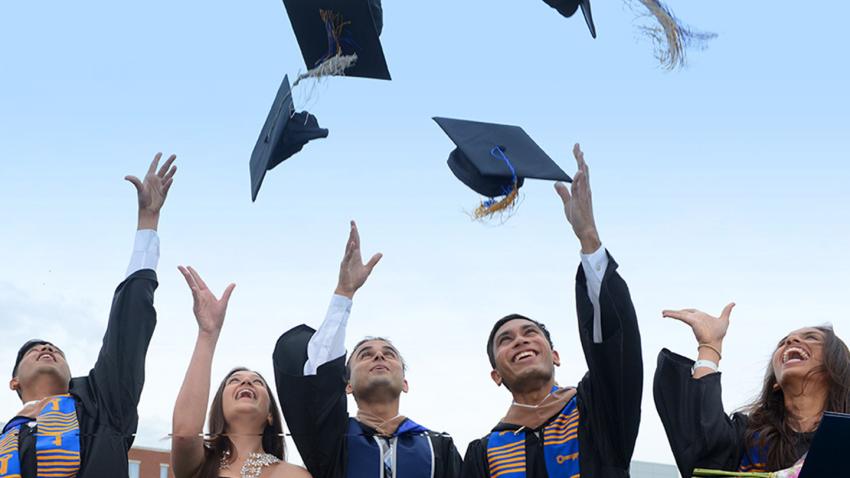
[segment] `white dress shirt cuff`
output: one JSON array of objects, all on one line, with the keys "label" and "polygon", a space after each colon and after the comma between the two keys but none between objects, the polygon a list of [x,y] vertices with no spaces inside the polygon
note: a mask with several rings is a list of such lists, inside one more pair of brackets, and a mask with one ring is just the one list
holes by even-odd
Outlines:
[{"label": "white dress shirt cuff", "polygon": [[158,264],[160,253],[160,244],[158,235],[156,231],[151,229],[143,229],[136,232],[135,240],[133,249],[126,275],[128,277],[139,270],[148,269],[156,270]]},{"label": "white dress shirt cuff", "polygon": [[305,376],[315,375],[319,366],[345,355],[345,337],[347,322],[353,302],[349,298],[335,294],[332,298],[325,319],[319,328],[311,338],[307,347],[307,359],[305,363],[303,372]]},{"label": "white dress shirt cuff", "polygon": [[581,262],[585,273],[588,295],[594,309],[593,324],[593,343],[602,343],[603,339],[601,320],[601,309],[599,301],[602,281],[609,262],[607,251],[601,244],[596,251],[590,254],[581,254]]}]

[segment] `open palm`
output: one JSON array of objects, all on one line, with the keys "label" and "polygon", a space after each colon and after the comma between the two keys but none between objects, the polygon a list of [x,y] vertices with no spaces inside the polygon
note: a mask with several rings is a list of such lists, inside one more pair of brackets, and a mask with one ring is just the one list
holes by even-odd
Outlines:
[{"label": "open palm", "polygon": [[183,275],[192,292],[193,298],[193,311],[200,331],[207,333],[218,333],[222,328],[229,300],[235,285],[231,283],[225,290],[220,299],[216,298],[214,294],[209,289],[206,284],[197,272],[191,267],[187,267],[179,266],[178,268]]},{"label": "open palm", "polygon": [[173,177],[177,169],[173,164],[176,159],[176,155],[171,155],[157,172],[157,167],[163,153],[157,153],[154,158],[143,180],[139,180],[136,176],[126,176],[125,179],[133,184],[137,190],[139,210],[154,213],[158,213],[163,206],[169,190],[173,182]]},{"label": "open palm", "polygon": [[351,225],[350,234],[346,246],[345,254],[340,265],[339,281],[337,286],[336,293],[351,298],[358,289],[363,285],[382,256],[381,252],[376,254],[364,265],[361,254],[359,233],[355,222],[351,220]]}]

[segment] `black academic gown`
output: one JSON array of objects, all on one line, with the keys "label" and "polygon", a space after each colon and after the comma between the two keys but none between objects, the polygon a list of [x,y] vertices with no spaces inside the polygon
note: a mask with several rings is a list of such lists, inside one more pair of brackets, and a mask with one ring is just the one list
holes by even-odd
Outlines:
[{"label": "black academic gown", "polygon": [[[134,273],[118,286],[114,295],[107,328],[96,364],[88,376],[73,378],[70,384],[70,393],[76,401],[77,416],[80,428],[81,466],[76,478],[128,478],[128,452],[133,442],[138,422],[137,408],[144,383],[146,352],[156,324],[156,313],[153,306],[154,292],[158,284],[154,270],[146,269]],[[36,478],[35,437],[28,426],[23,426],[20,431],[19,446],[23,478]]]},{"label": "black academic gown", "polygon": [[[663,348],[658,357],[653,388],[654,398],[657,410],[663,424],[678,467],[682,476],[691,477],[694,468],[701,468],[737,471],[748,448],[746,441],[748,418],[746,414],[738,412],[730,416],[725,413],[722,401],[721,373],[713,373],[698,379],[691,377],[694,361]],[[794,461],[781,465],[780,470],[789,467],[807,452],[814,433],[800,433],[795,435],[797,455]]]},{"label": "black academic gown", "polygon": [[[624,478],[629,476],[629,468],[638,432],[640,419],[643,373],[640,336],[636,315],[627,285],[616,271],[617,264],[609,253],[609,263],[601,285],[600,302],[603,339],[602,343],[593,343],[593,306],[589,299],[584,270],[579,265],[575,292],[580,338],[589,370],[577,386],[577,404],[579,411],[579,465],[582,478]],[[543,457],[542,430],[545,424],[538,429],[526,432],[526,478],[561,478],[548,476]],[[487,456],[488,435],[470,443],[465,456],[462,477],[467,478],[490,478]],[[492,431],[517,430],[519,426],[500,422]]]},{"label": "black academic gown", "polygon": [[[303,369],[307,359],[307,345],[315,330],[305,325],[300,325],[283,334],[277,342],[273,356],[274,371],[278,396],[290,432],[305,466],[314,478],[346,478],[348,458],[346,434],[349,424],[347,409],[345,366],[345,355],[318,367],[316,375],[304,376]],[[460,476],[461,458],[450,436],[442,433],[428,432],[433,445],[434,467],[433,478],[455,478]],[[374,435],[376,431],[361,423],[362,431],[368,435]]]}]

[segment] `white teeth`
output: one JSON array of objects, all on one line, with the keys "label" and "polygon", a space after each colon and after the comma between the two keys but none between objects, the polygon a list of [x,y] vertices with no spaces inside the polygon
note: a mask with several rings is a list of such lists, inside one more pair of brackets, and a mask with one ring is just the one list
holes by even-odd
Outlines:
[{"label": "white teeth", "polygon": [[248,389],[242,389],[244,390],[240,390],[237,394],[237,399],[240,399],[246,397],[251,398],[255,398],[254,392]]},{"label": "white teeth", "polygon": [[782,359],[783,363],[794,362],[798,362],[808,360],[810,357],[809,353],[802,349],[798,347],[791,347],[784,351]]},{"label": "white teeth", "polygon": [[527,357],[532,357],[535,355],[534,352],[530,351],[526,351],[519,354],[518,354],[514,357],[513,361],[516,362]]}]

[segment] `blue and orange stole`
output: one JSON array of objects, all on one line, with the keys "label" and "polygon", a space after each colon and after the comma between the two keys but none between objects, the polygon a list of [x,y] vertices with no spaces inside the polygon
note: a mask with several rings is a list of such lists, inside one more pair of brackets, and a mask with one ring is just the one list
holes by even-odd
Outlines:
[{"label": "blue and orange stole", "polygon": [[[431,478],[433,474],[434,459],[433,448],[429,434],[429,430],[407,418],[389,439],[395,449],[394,478]],[[377,440],[384,440],[388,438],[367,434],[359,422],[353,418],[349,418],[349,425],[346,437],[347,443],[347,463],[346,478],[378,478],[386,475],[382,472],[384,465],[381,448]]]},{"label": "blue and orange stole", "polygon": [[[746,449],[742,457],[737,472],[765,472],[769,471],[767,468],[768,450],[764,447],[757,444]],[[756,436],[754,441],[758,442],[758,436]]]},{"label": "blue and orange stole", "polygon": [[[60,395],[52,398],[36,418],[34,431],[36,451],[37,478],[74,478],[80,469],[80,441],[79,424],[77,419],[75,401],[70,395]],[[28,420],[12,420],[0,437],[0,478],[21,478],[22,468],[19,452],[19,437],[21,428],[30,424]]]},{"label": "blue and orange stole", "polygon": [[[575,478],[580,477],[578,428],[579,424],[579,411],[577,407],[577,398],[573,397],[560,412],[557,417],[543,428],[543,444],[545,467],[550,478]],[[527,478],[526,433],[522,429],[515,431],[491,432],[487,445],[487,456],[490,478]]]}]

